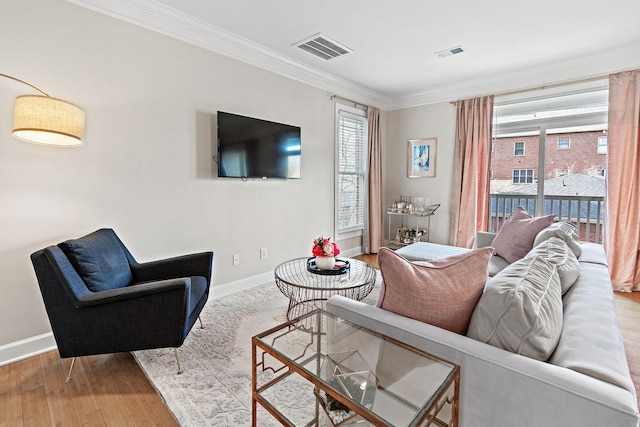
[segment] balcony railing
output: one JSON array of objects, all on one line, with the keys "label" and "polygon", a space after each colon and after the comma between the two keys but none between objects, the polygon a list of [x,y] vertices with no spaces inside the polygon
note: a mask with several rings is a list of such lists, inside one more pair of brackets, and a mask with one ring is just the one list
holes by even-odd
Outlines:
[{"label": "balcony railing", "polygon": [[[597,196],[544,196],[544,205],[542,211],[543,215],[555,214],[557,220],[569,222],[575,225],[580,232],[580,240],[589,242],[602,243],[602,235],[605,211],[604,206],[605,197]],[[532,215],[536,212],[537,196],[533,195],[495,193],[490,195],[489,231],[497,232],[511,212],[521,205]]]}]

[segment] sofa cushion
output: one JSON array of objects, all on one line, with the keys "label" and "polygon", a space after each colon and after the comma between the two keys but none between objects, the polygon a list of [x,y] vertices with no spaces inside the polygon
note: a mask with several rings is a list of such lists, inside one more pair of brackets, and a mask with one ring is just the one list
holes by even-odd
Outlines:
[{"label": "sofa cushion", "polygon": [[555,215],[550,215],[539,217],[531,217],[523,207],[519,206],[511,214],[502,226],[492,243],[496,254],[504,258],[507,262],[512,263],[522,258],[533,248],[534,240],[540,231],[550,225],[553,221]]},{"label": "sofa cushion", "polygon": [[555,222],[539,232],[534,241],[533,246],[535,247],[544,241],[552,237],[556,237],[564,240],[576,257],[579,257],[581,253],[581,248],[579,238],[578,230],[573,224],[566,222]]},{"label": "sofa cushion", "polygon": [[411,261],[431,261],[468,252],[470,249],[428,242],[416,242],[400,248],[395,251],[398,254]]},{"label": "sofa cushion", "polygon": [[561,334],[563,310],[559,278],[555,266],[540,256],[536,256],[517,261],[490,280],[473,313],[467,335],[472,338],[518,354],[545,361],[550,357],[556,347]]},{"label": "sofa cushion", "polygon": [[471,315],[482,292],[488,276],[488,262],[493,253],[493,248],[484,248],[432,261],[419,261],[411,262],[387,248],[381,248],[378,253],[378,263],[383,279],[381,291],[376,305],[384,309],[461,334],[466,333]]},{"label": "sofa cushion", "polygon": [[107,229],[102,229],[80,238],[66,241],[58,245],[68,258],[88,288],[94,292],[98,292],[125,287],[131,283],[133,278],[128,260],[113,230]]},{"label": "sofa cushion", "polygon": [[577,260],[581,263],[588,263],[599,264],[604,266],[608,266],[608,263],[605,251],[603,245],[589,242],[581,242],[581,253]]},{"label": "sofa cushion", "polygon": [[577,281],[563,297],[563,332],[557,347],[549,362],[557,366],[567,368],[621,387],[633,393],[634,386],[629,373],[629,367],[625,355],[624,343],[616,312],[616,304],[608,268],[604,265],[595,263],[582,263],[581,274]]},{"label": "sofa cushion", "polygon": [[489,276],[492,277],[496,275],[511,264],[498,255],[493,255],[490,261],[489,266]]},{"label": "sofa cushion", "polygon": [[556,237],[551,237],[533,248],[525,257],[528,258],[536,256],[540,256],[556,266],[561,286],[563,296],[576,281],[580,273],[580,265],[577,258],[564,240]]}]

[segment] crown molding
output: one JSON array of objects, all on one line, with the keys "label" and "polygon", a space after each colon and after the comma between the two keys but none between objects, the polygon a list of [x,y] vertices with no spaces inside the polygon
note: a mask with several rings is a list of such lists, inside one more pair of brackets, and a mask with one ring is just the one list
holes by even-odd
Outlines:
[{"label": "crown molding", "polygon": [[334,92],[364,104],[373,105],[382,108],[389,102],[389,98],[357,83],[315,69],[237,35],[152,0],[66,0],[71,3],[168,36],[281,75],[330,92]]},{"label": "crown molding", "polygon": [[375,106],[388,111],[492,94],[498,94],[544,87],[548,85],[607,75],[616,72],[640,67],[640,42],[592,54],[587,57],[571,58],[567,60],[497,75],[482,76],[457,83],[395,97],[375,91],[357,83],[310,67],[237,35],[152,0],[65,0],[69,2],[203,48],[327,91],[363,104]]},{"label": "crown molding", "polygon": [[563,61],[498,75],[484,76],[451,85],[436,88],[403,96],[390,101],[387,106],[389,110],[401,109],[442,102],[446,102],[493,94],[498,95],[507,94],[512,91],[524,91],[544,88],[550,85],[569,84],[586,79],[592,79],[600,77],[606,79],[610,74],[640,67],[640,42],[634,43],[595,53],[585,57],[578,57]]}]

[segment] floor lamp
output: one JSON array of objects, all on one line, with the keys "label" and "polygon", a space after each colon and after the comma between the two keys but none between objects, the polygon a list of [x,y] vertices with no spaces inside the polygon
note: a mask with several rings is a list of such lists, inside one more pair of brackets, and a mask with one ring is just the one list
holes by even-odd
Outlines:
[{"label": "floor lamp", "polygon": [[79,107],[66,101],[51,97],[46,93],[33,85],[14,77],[0,73],[0,77],[4,77],[26,85],[41,93],[41,95],[22,95],[17,97],[15,101],[14,113],[13,134],[16,138],[29,142],[52,146],[65,147],[79,146],[83,143],[85,115],[84,111]]}]

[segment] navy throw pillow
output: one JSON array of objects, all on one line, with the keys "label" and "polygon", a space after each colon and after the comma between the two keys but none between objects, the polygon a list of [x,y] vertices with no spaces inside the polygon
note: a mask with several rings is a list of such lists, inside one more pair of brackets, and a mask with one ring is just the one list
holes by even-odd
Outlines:
[{"label": "navy throw pillow", "polygon": [[66,255],[89,289],[94,292],[110,290],[124,287],[130,284],[133,278],[128,260],[113,230],[109,229],[102,229],[83,237],[63,242],[59,246]]}]

